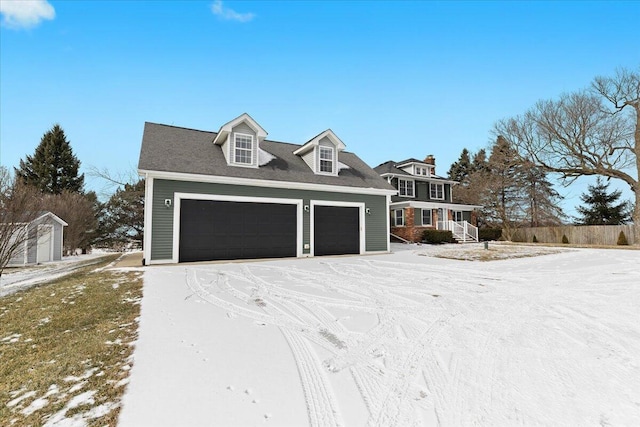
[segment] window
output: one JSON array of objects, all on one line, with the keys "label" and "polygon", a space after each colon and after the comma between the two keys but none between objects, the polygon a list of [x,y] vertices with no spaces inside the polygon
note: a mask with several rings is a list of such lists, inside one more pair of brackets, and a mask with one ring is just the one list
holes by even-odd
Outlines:
[{"label": "window", "polygon": [[398,179],[398,185],[399,195],[401,196],[410,197],[414,197],[414,181],[412,180]]},{"label": "window", "polygon": [[398,210],[393,210],[393,225],[396,226],[404,226],[404,211],[405,210],[402,209]]},{"label": "window", "polygon": [[438,199],[443,200],[444,198],[444,184],[430,183],[430,198],[433,199]]},{"label": "window", "polygon": [[246,164],[250,165],[253,164],[253,136],[251,135],[236,133],[234,143],[235,141],[235,148],[234,162],[240,164]]},{"label": "window", "polygon": [[425,167],[415,166],[415,174],[418,175],[427,176],[429,175],[428,170],[429,169]]},{"label": "window", "polygon": [[431,209],[423,209],[422,212],[422,225],[425,226],[431,226],[432,224],[432,213]]},{"label": "window", "polygon": [[333,148],[320,146],[319,148],[320,164],[320,172],[327,173],[333,173],[334,170],[333,165],[334,162],[333,157]]},{"label": "window", "polygon": [[463,212],[461,211],[453,211],[453,217],[454,221],[458,222],[462,222],[463,220]]}]

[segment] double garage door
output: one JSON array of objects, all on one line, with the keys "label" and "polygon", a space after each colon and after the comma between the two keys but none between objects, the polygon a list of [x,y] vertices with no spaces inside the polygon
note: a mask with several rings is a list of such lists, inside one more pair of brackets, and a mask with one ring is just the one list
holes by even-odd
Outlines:
[{"label": "double garage door", "polygon": [[[293,204],[244,202],[182,199],[180,210],[179,262],[242,259],[290,257],[297,257],[298,233],[298,206]],[[359,209],[355,207],[315,206],[311,226],[313,227],[314,255],[356,254],[360,252],[360,236]]]}]

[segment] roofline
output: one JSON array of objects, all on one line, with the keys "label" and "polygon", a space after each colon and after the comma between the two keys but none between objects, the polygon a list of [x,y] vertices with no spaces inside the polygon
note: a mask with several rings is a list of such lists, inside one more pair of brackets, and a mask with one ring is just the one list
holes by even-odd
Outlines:
[{"label": "roofline", "polygon": [[191,128],[180,126],[171,125],[160,123],[145,121],[145,125],[148,124],[160,126],[170,127],[171,128],[193,131],[205,133],[216,134],[218,133],[214,131],[208,131],[199,129]]},{"label": "roofline", "polygon": [[243,178],[224,176],[195,174],[138,169],[138,173],[146,178],[152,178],[173,180],[235,185],[245,185],[259,187],[279,188],[340,193],[372,195],[396,195],[398,190],[371,188],[373,187],[355,187],[323,184],[268,180],[249,178]]},{"label": "roofline", "polygon": [[409,177],[416,180],[425,181],[438,181],[444,183],[448,183],[453,185],[457,185],[461,184],[457,181],[448,180],[441,177],[435,176],[430,177],[413,175],[407,173],[406,175],[402,174],[398,174],[387,172],[379,175],[384,178],[389,176],[393,178],[395,177],[404,178]]},{"label": "roofline", "polygon": [[394,202],[390,203],[390,208],[395,207],[410,207],[426,209],[430,209],[441,208],[467,210],[481,209],[484,206],[477,205],[473,205],[450,203],[437,202],[417,201],[404,201]]},{"label": "roofline", "polygon": [[57,221],[64,226],[68,226],[68,223],[67,223],[56,215],[49,211],[45,212],[47,213],[44,213],[33,220],[30,222],[33,222],[45,217],[48,216],[54,217],[52,218]]},{"label": "roofline", "polygon": [[[204,130],[186,127],[166,124],[154,122],[145,121],[145,124],[147,124],[185,130],[198,132],[210,134],[215,137],[219,133],[215,131]],[[306,143],[302,144],[298,143],[282,141],[271,139],[266,138],[261,142],[266,142],[280,144],[284,144],[292,146],[296,150],[304,146]],[[349,154],[354,154],[354,152],[345,149],[341,151]],[[327,131],[323,131],[323,133]]]},{"label": "roofline", "polygon": [[407,161],[409,162],[402,163],[398,163],[394,166],[398,168],[399,168],[404,166],[414,164],[418,164],[428,166],[435,168],[435,165],[431,164],[421,161]]}]

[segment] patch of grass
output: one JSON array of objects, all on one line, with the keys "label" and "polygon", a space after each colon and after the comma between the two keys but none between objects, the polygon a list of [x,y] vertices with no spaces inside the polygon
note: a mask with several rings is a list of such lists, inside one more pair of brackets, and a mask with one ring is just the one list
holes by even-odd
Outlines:
[{"label": "patch of grass", "polygon": [[459,260],[468,261],[492,261],[519,258],[532,257],[557,253],[562,252],[554,249],[532,248],[534,247],[524,248],[518,248],[514,246],[500,245],[494,245],[492,248],[486,249],[475,247],[463,247],[457,250],[447,250],[433,255],[434,257]]},{"label": "patch of grass", "polygon": [[142,294],[142,272],[95,269],[112,262],[116,255],[107,259],[99,265],[86,268],[51,283],[0,298],[0,425],[32,426],[83,420],[87,425],[116,426],[120,402],[128,378],[133,348],[132,344],[137,338],[139,304]]}]

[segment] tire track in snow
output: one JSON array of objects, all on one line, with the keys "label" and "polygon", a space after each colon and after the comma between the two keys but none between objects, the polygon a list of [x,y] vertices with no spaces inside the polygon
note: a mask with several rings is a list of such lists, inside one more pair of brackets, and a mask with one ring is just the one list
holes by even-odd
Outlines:
[{"label": "tire track in snow", "polygon": [[299,371],[308,411],[310,426],[315,427],[323,427],[342,426],[343,424],[335,398],[324,374],[319,367],[320,364],[314,352],[304,340],[294,332],[282,328],[282,332],[290,346]]}]

